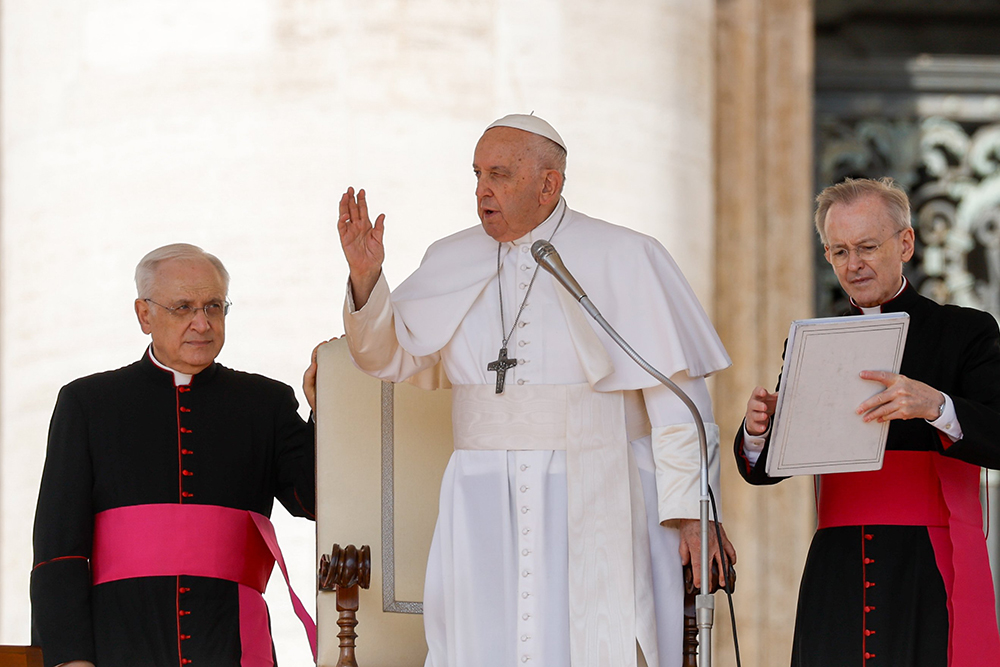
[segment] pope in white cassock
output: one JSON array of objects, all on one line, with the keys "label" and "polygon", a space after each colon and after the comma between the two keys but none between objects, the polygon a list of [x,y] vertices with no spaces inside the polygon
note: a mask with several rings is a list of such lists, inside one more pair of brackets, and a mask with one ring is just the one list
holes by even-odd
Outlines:
[{"label": "pope in white cassock", "polygon": [[[548,123],[534,116],[510,115],[488,126],[473,154],[480,224],[431,244],[419,268],[391,294],[382,272],[384,215],[371,224],[364,191],[347,190],[340,203],[339,234],[351,271],[344,316],[351,355],[361,369],[378,378],[452,389],[455,450],[444,475],[425,582],[424,607],[428,667],[564,667],[680,666],[681,659],[683,582],[682,563],[699,563],[699,445],[693,419],[679,399],[633,363],[532,258],[529,247],[538,239],[550,240],[596,306],[634,348],[693,398],[707,426],[713,488],[718,488],[718,434],[704,377],[731,364],[708,318],[672,258],[654,238],[571,211],[561,196],[566,160],[565,142]],[[724,571],[713,531],[712,559]]]}]

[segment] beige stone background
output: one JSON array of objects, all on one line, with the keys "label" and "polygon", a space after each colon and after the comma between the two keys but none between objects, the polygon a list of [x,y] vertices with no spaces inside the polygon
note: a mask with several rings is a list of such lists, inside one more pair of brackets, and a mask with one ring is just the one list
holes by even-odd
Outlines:
[{"label": "beige stone background", "polygon": [[[0,643],[27,644],[31,524],[49,416],[59,387],[76,377],[133,362],[147,344],[132,315],[134,263],[150,248],[176,241],[191,241],[222,257],[233,277],[227,343],[219,361],[298,385],[312,345],[342,331],[339,314],[346,272],[333,227],[339,195],[350,184],[367,187],[373,208],[388,214],[386,276],[395,285],[415,267],[430,240],[476,223],[470,162],[475,142],[486,124],[505,113],[534,111],[554,123],[570,147],[566,197],[573,208],[655,235],[671,250],[715,321],[736,363],[713,383],[724,445],[736,428],[747,392],[757,382],[771,383],[778,370],[780,342],[790,318],[810,315],[809,215],[811,187],[811,2],[797,0],[632,0],[626,5],[606,0],[143,0],[7,0],[0,3],[0,268]],[[761,491],[741,485],[726,457],[723,487],[730,535],[740,550],[739,614],[744,665],[762,667],[787,661],[797,581],[812,523],[810,488],[802,484]],[[275,509],[275,522],[297,588],[308,599],[313,585],[314,526]],[[309,663],[305,641],[278,579],[268,590],[279,659],[285,666]],[[724,599],[717,599],[718,665],[733,665]]]}]

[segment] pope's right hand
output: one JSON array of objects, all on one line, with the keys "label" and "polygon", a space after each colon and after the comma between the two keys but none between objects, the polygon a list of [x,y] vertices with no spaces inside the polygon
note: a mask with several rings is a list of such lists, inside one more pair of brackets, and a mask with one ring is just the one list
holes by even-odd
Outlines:
[{"label": "pope's right hand", "polygon": [[766,388],[759,386],[754,389],[748,402],[745,417],[745,426],[747,433],[754,436],[761,435],[767,431],[776,407],[777,393],[768,392]]},{"label": "pope's right hand", "polygon": [[385,215],[380,213],[373,226],[369,217],[365,190],[358,191],[356,199],[353,187],[348,189],[341,198],[339,209],[338,230],[343,250],[349,266],[355,308],[360,309],[365,305],[381,273],[381,267],[384,260],[383,232]]}]

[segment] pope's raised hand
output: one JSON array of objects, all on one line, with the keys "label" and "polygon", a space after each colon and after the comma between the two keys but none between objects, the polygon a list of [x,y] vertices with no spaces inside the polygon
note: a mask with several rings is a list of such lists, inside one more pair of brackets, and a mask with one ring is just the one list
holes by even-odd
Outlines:
[{"label": "pope's raised hand", "polygon": [[350,269],[350,276],[355,308],[360,309],[365,305],[380,275],[384,256],[383,236],[385,214],[380,214],[373,225],[370,221],[365,191],[359,190],[356,197],[353,187],[348,189],[341,198],[339,209],[338,229],[342,247]]}]

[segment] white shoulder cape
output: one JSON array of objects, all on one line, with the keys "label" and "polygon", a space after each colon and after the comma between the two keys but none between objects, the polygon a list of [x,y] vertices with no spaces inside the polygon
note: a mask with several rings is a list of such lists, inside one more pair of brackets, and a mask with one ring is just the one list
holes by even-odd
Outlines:
[{"label": "white shoulder cape", "polygon": [[[566,218],[551,241],[594,305],[617,331],[648,362],[668,376],[684,370],[690,377],[701,377],[731,366],[731,361],[711,323],[674,260],[656,239],[567,209]],[[482,291],[496,280],[497,243],[478,225],[439,240],[429,247],[418,269],[391,294],[398,343],[413,356],[426,356],[444,348]],[[581,329],[581,314],[591,326],[573,341],[585,366],[580,339],[599,340],[611,364],[595,375],[587,374],[596,391],[643,389],[659,383],[634,363],[582,308],[570,299],[562,303],[571,329]],[[543,270],[537,280],[555,280]],[[577,314],[565,308],[578,308]]]}]

